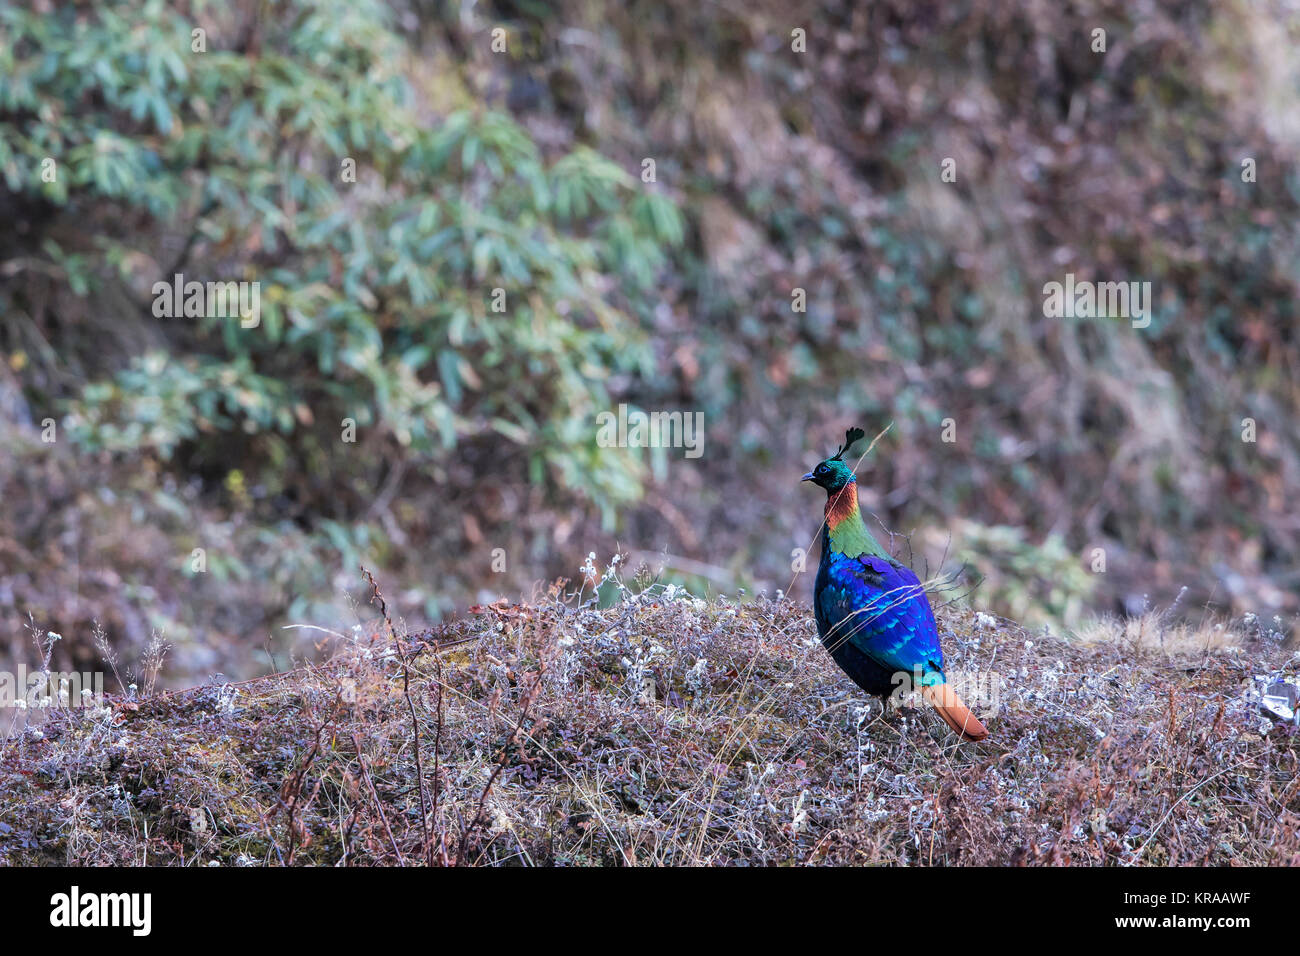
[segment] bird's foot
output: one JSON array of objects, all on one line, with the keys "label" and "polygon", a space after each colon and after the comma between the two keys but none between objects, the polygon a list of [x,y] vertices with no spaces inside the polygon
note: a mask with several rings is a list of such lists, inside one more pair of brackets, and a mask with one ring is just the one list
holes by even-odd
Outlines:
[{"label": "bird's foot", "polygon": [[909,726],[913,726],[920,721],[922,710],[918,707],[902,703],[891,698],[884,701],[880,718],[883,723],[902,737]]}]

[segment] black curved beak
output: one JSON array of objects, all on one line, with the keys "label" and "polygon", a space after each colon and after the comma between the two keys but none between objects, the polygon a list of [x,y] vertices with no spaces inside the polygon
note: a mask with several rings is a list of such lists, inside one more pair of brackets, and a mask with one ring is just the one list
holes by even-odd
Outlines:
[{"label": "black curved beak", "polygon": [[806,481],[813,480],[814,476],[813,472],[810,472],[802,476],[801,481]]}]

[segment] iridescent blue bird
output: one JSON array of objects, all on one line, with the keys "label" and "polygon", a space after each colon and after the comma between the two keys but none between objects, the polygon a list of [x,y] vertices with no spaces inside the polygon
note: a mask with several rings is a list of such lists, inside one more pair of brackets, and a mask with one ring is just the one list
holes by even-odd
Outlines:
[{"label": "iridescent blue bird", "polygon": [[820,639],[838,665],[866,692],[886,698],[900,690],[918,689],[952,729],[967,740],[982,740],[988,733],[946,681],[943,656],[933,612],[922,583],[910,569],[892,558],[869,531],[859,510],[856,476],[843,459],[844,453],[865,434],[861,428],[851,428],[836,455],[823,461],[802,478],[826,489],[827,499],[821,541],[821,557],[814,589],[814,611]]}]

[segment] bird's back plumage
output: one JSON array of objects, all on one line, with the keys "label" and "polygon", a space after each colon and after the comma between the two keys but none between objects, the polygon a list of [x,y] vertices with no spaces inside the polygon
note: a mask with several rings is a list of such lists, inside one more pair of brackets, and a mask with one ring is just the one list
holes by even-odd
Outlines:
[{"label": "bird's back plumage", "polygon": [[921,582],[909,568],[892,559],[866,554],[852,557],[832,550],[828,534],[824,533],[822,557],[815,586],[815,613],[820,638],[840,666],[867,692],[885,697],[898,687],[897,674],[914,675],[914,680],[921,685],[944,683],[943,658],[933,614]]}]

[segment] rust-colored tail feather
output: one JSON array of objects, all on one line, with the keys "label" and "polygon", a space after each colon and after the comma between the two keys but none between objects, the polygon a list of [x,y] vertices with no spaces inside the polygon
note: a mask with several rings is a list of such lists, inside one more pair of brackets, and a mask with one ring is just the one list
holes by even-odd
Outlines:
[{"label": "rust-colored tail feather", "polygon": [[923,696],[934,706],[939,714],[948,725],[965,739],[973,741],[982,740],[988,735],[988,731],[966,706],[949,684],[921,687]]}]

